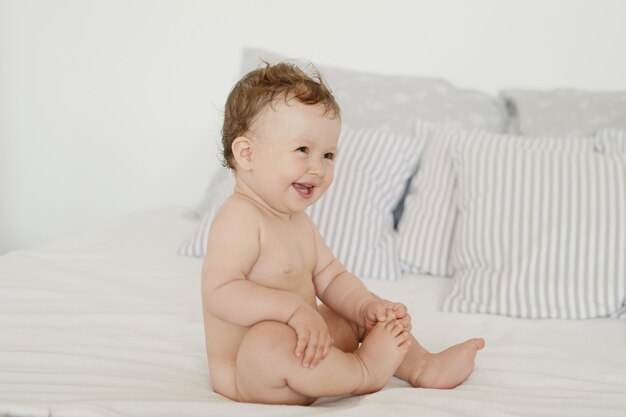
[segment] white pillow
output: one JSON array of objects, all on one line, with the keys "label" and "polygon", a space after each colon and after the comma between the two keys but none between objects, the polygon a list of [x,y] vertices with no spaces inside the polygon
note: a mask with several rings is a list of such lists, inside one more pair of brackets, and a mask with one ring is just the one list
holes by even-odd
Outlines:
[{"label": "white pillow", "polygon": [[[336,257],[353,273],[363,278],[394,280],[400,278],[400,269],[397,257],[392,212],[401,198],[406,184],[416,167],[424,140],[411,136],[402,136],[378,129],[357,129],[343,128],[339,142],[334,182],[324,196],[307,210]],[[232,176],[225,175],[216,188],[217,193],[194,236],[180,248],[180,255],[203,256],[206,252],[206,243],[209,230],[215,212],[232,191],[234,184]]]},{"label": "white pillow", "polygon": [[621,312],[626,296],[626,154],[616,153],[570,152],[522,149],[518,146],[503,146],[488,152],[469,152],[459,149],[453,157],[458,177],[458,214],[452,253],[455,283],[453,289],[444,302],[444,310],[450,312],[490,313],[520,318],[583,319],[612,316]]},{"label": "white pillow", "polygon": [[419,172],[411,181],[408,194],[404,202],[404,210],[398,226],[398,251],[403,272],[450,276],[454,273],[449,257],[456,213],[455,196],[455,187],[456,179],[450,152],[451,148],[464,145],[467,152],[479,155],[487,155],[496,152],[496,147],[514,143],[526,149],[550,149],[566,151],[593,151],[593,142],[591,138],[568,139],[562,138],[536,138],[490,133],[478,129],[468,130],[442,126],[435,127],[417,123],[417,131],[427,138],[420,164]]}]

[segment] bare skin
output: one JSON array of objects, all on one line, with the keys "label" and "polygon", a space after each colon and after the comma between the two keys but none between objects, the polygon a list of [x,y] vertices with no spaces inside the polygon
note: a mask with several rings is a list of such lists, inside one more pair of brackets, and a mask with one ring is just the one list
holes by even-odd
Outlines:
[{"label": "bare skin", "polygon": [[[296,338],[292,329],[280,323],[272,322],[263,322],[253,327],[245,337],[238,353],[236,387],[239,401],[284,404],[308,405],[318,397],[368,393],[380,390],[388,381],[403,359],[408,349],[408,335],[400,325],[391,320],[378,323],[372,330],[367,339],[357,351],[348,353],[332,347],[326,358],[314,368],[303,367],[298,359],[293,354]],[[259,360],[260,353],[264,360]]]},{"label": "bare skin", "polygon": [[[474,338],[450,347],[441,352],[434,354],[423,348],[413,335],[409,334],[410,345],[405,358],[394,373],[395,376],[408,382],[415,387],[438,389],[451,389],[463,383],[472,372],[477,351],[484,348],[486,342],[481,338]],[[318,310],[328,324],[331,336],[335,341],[335,345],[340,349],[346,352],[353,352],[357,350],[360,341],[365,340],[369,333],[355,323],[351,323],[326,306],[322,304]]]},{"label": "bare skin", "polygon": [[[237,401],[279,404],[309,404],[319,397],[369,393],[381,389],[394,374],[416,386],[435,388],[449,388],[462,383],[473,370],[475,353],[485,344],[481,339],[474,339],[436,354],[427,352],[410,333],[411,323],[405,306],[382,299],[370,293],[359,279],[345,269],[325,244],[319,232],[304,210],[320,198],[332,182],[340,121],[324,113],[323,107],[290,100],[267,107],[253,124],[250,134],[236,139],[232,147],[236,165],[235,175],[237,184],[233,194],[220,209],[211,228],[202,276],[202,293],[207,353],[213,386],[216,392]],[[317,298],[326,305],[318,308]]]}]

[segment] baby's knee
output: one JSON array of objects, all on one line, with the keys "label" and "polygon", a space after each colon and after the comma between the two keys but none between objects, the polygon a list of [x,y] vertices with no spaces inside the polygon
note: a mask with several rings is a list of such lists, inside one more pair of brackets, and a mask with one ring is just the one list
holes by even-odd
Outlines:
[{"label": "baby's knee", "polygon": [[295,352],[296,338],[295,330],[283,323],[272,321],[264,321],[254,325],[248,330],[240,347],[240,355],[250,354],[257,358],[261,355],[267,359],[274,358],[281,358],[284,360],[288,357],[287,353],[291,353]]},{"label": "baby's knee", "polygon": [[296,335],[293,329],[283,323],[267,321],[259,323],[251,327],[246,334],[240,348],[237,361],[237,376],[236,381],[238,397],[241,401],[258,403],[279,404],[310,405],[315,399],[299,393],[289,387],[287,381],[296,368],[300,365],[295,355]]},{"label": "baby's knee", "polygon": [[287,325],[277,322],[266,321],[256,324],[248,330],[240,346],[237,358],[237,375],[236,382],[239,398],[245,402],[275,402],[284,403],[285,399],[275,400],[274,397],[284,395],[278,391],[285,390],[287,377],[296,365],[294,352],[296,340],[295,332]]}]

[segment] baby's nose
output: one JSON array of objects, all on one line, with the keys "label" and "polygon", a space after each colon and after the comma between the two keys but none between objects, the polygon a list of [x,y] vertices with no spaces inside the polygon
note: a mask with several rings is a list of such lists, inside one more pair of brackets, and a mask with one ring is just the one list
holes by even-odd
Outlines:
[{"label": "baby's nose", "polygon": [[319,176],[323,176],[325,169],[324,165],[322,161],[312,160],[309,166],[309,173]]}]

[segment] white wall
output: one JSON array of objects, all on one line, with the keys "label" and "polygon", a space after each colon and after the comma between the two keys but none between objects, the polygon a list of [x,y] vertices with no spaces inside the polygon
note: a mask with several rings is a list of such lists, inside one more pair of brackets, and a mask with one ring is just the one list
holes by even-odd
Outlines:
[{"label": "white wall", "polygon": [[458,85],[494,92],[509,86],[544,87],[570,86],[591,89],[626,89],[626,58],[623,51],[626,34],[626,2],[619,0],[406,0],[319,0],[312,2],[289,0],[170,1],[0,0],[0,253],[54,239],[134,210],[170,206],[194,206],[199,200],[211,174],[218,169],[217,146],[223,101],[236,80],[241,46],[256,46],[323,64],[376,71],[446,78]]}]

